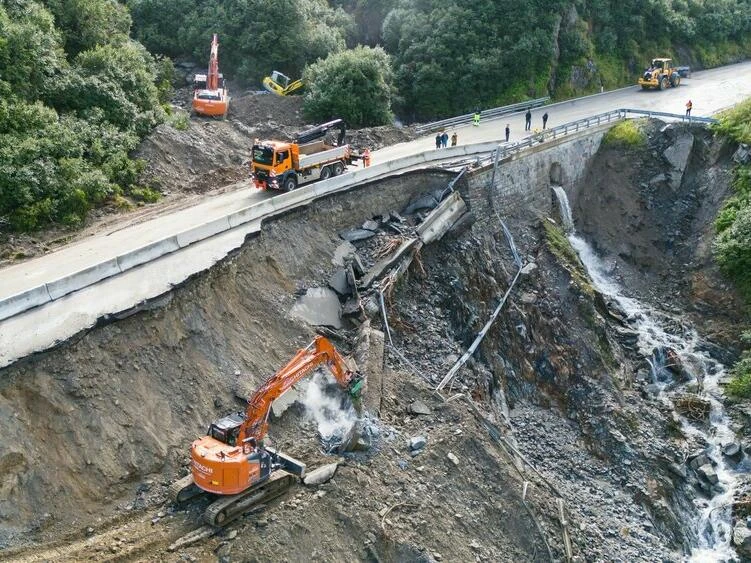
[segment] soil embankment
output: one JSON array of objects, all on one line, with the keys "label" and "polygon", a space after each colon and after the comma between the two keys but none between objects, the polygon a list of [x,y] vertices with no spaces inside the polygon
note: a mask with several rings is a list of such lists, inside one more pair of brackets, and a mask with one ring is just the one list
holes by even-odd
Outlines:
[{"label": "soil embankment", "polygon": [[[387,345],[375,438],[367,450],[348,455],[333,481],[317,488],[299,488],[213,537],[171,554],[163,547],[200,524],[201,506],[175,507],[164,503],[168,482],[186,472],[187,446],[213,418],[241,408],[250,391],[310,340],[314,330],[289,315],[298,298],[310,288],[326,286],[338,268],[333,264],[342,243],[339,233],[353,228],[376,233],[354,243],[367,268],[413,233],[414,223],[404,207],[424,194],[445,188],[453,174],[435,171],[407,175],[329,199],[266,224],[260,234],[210,272],[199,274],[149,309],[96,328],[57,348],[0,371],[1,466],[0,541],[17,558],[120,559],[239,558],[267,561],[283,553],[291,560],[540,560],[565,557],[557,502],[562,499],[574,556],[584,560],[675,560],[695,539],[686,524],[696,515],[692,500],[700,492],[684,461],[687,443],[669,409],[648,395],[644,360],[633,348],[633,338],[595,293],[561,233],[535,208],[505,218],[527,266],[479,350],[449,389],[465,396],[446,402],[430,392],[481,330],[517,271],[508,244],[494,214],[456,228],[418,253],[406,274],[387,293],[385,302],[396,351]],[[637,215],[643,202],[638,182],[614,185],[610,194],[597,170],[622,164],[606,146],[597,154],[574,207],[577,226],[602,238],[601,248],[618,239],[616,231],[597,230],[609,224],[597,198],[620,198],[617,206]],[[270,426],[273,445],[313,467],[335,459],[320,452],[316,425],[295,405]],[[345,353],[353,348],[357,326],[367,321],[381,327],[379,303],[366,291],[339,331],[327,331]],[[686,234],[702,239],[711,209],[686,206]],[[724,156],[716,152],[717,178],[726,178]],[[674,312],[696,312],[687,300],[673,304]],[[721,303],[711,301],[706,314],[722,318]],[[458,185],[463,197],[470,189],[485,190],[481,182]],[[423,437],[427,444],[415,454],[407,442]],[[65,536],[60,545],[23,546]],[[640,296],[651,285],[633,282],[632,291]],[[703,182],[695,181],[692,197],[702,198]],[[642,252],[657,264],[661,255]],[[638,278],[635,268],[623,283]]]}]

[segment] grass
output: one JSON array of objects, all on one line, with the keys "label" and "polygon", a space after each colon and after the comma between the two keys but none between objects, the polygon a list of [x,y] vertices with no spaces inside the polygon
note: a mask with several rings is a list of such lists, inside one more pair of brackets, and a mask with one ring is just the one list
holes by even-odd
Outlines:
[{"label": "grass", "polygon": [[189,116],[186,112],[179,110],[175,110],[169,115],[167,119],[167,123],[175,129],[180,131],[184,131],[188,129],[189,125]]},{"label": "grass", "polygon": [[545,229],[548,246],[551,252],[570,273],[578,287],[588,295],[593,296],[594,292],[579,256],[571,245],[561,227],[549,220],[543,220],[543,225]]},{"label": "grass", "polygon": [[627,119],[618,123],[609,130],[603,139],[603,146],[635,149],[645,147],[647,143],[647,137],[642,126],[642,120]]}]

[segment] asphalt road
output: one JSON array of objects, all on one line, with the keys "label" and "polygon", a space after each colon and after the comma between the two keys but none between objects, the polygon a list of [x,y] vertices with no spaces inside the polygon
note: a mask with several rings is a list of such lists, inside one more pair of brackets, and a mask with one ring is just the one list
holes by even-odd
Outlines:
[{"label": "asphalt road", "polygon": [[[125,309],[145,298],[162,293],[192,273],[208,267],[242,242],[243,232],[228,232],[132,271],[102,282],[59,300],[0,322],[0,367],[31,352],[43,349],[94,323],[99,316]],[[163,239],[273,196],[249,187],[210,197],[195,206],[132,225],[111,227],[98,235],[27,262],[0,269],[0,300],[63,277],[148,244]],[[533,110],[533,128],[542,128],[542,113],[549,113],[549,127],[619,108],[641,109],[683,114],[688,98],[693,101],[693,116],[708,116],[751,96],[751,62],[739,64],[696,73],[678,88],[664,91],[643,91],[635,86],[555,104]],[[506,122],[511,126],[511,141],[521,140],[530,133],[524,132],[524,116],[523,112],[493,120],[483,120],[479,127],[468,125],[448,130],[457,132],[460,144],[499,140],[503,139]],[[373,153],[373,163],[379,163],[434,149],[434,133],[420,139],[388,147]]]},{"label": "asphalt road", "polygon": [[[0,299],[59,278],[152,242],[174,235],[191,227],[245,207],[272,195],[249,187],[244,190],[239,190],[213,197],[193,207],[122,229],[106,231],[97,236],[24,263],[0,269]],[[751,61],[740,64],[695,73],[691,79],[684,80],[679,88],[662,91],[644,91],[636,87],[632,87],[551,105],[533,110],[533,128],[542,128],[542,113],[549,113],[548,127],[618,108],[629,108],[682,113],[687,99],[693,100],[693,115],[707,116],[751,96]],[[471,143],[503,139],[505,124],[510,124],[512,141],[524,138],[524,117],[522,113],[482,122],[479,127],[468,125],[456,128],[460,143]],[[434,149],[434,134],[424,138],[374,151],[373,162],[378,163]]]}]

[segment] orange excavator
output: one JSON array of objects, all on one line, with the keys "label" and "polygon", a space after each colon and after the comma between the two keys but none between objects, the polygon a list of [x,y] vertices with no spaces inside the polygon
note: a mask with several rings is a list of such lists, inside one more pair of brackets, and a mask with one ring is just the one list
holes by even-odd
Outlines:
[{"label": "orange excavator", "polygon": [[214,33],[212,41],[208,70],[208,74],[196,74],[194,78],[194,92],[192,106],[193,110],[196,114],[213,117],[226,116],[229,105],[229,96],[223,76],[219,71],[218,62],[218,36]]},{"label": "orange excavator", "polygon": [[317,335],[311,344],[297,352],[291,361],[268,379],[253,393],[245,410],[224,417],[211,424],[206,435],[191,444],[191,474],[172,485],[171,494],[175,502],[182,502],[204,492],[219,496],[206,510],[203,519],[210,525],[223,526],[252,507],[281,495],[295,483],[296,478],[304,475],[305,465],[291,457],[264,446],[262,441],[268,430],[268,419],[272,403],[295,384],[322,365],[327,364],[339,385],[354,399],[359,398],[363,385],[363,376],[348,369],[344,359],[329,340]]}]

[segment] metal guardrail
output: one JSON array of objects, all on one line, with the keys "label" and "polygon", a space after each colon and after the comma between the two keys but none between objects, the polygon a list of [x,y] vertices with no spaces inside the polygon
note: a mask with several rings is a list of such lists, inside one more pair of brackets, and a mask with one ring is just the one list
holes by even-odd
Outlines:
[{"label": "metal guardrail", "polygon": [[622,108],[592,116],[539,131],[534,132],[528,137],[515,143],[500,143],[500,157],[504,158],[514,153],[543,142],[548,139],[554,139],[560,136],[579,131],[593,126],[597,126],[619,120],[626,119],[628,114],[641,115],[648,117],[665,117],[682,121],[688,123],[716,123],[718,119],[696,116],[686,116],[682,114]]},{"label": "metal guardrail", "polygon": [[[536,99],[491,109],[481,111],[481,116],[485,118],[491,118],[509,114],[529,108],[536,108],[542,106],[550,100],[550,96]],[[467,114],[443,120],[417,126],[416,131],[421,134],[434,130],[472,122],[474,113]]]},{"label": "metal guardrail", "polygon": [[649,117],[666,117],[675,119],[679,119],[688,123],[717,123],[718,119],[698,116],[686,116],[682,114],[677,114],[647,110],[629,109],[623,109],[625,112],[638,115],[643,115]]}]

